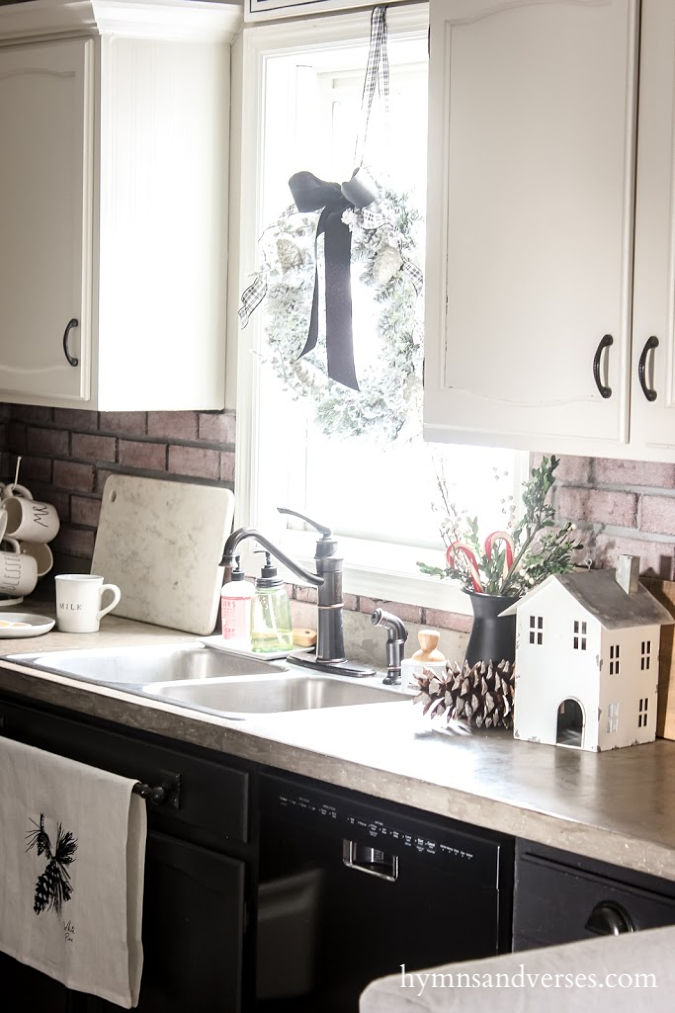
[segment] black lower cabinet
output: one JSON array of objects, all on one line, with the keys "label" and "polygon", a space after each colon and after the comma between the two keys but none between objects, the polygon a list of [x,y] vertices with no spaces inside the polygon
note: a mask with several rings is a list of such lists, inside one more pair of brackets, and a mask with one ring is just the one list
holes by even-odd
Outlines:
[{"label": "black lower cabinet", "polygon": [[[241,1009],[241,982],[245,863],[160,834],[148,835],[143,922],[144,965],[138,1010],[143,1013],[233,1013]],[[101,1000],[90,1008],[106,1011],[120,1010],[118,1006]]]},{"label": "black lower cabinet", "polygon": [[[165,771],[180,777],[180,805],[148,806],[148,833],[146,851],[142,933],[144,959],[138,1013],[242,1013],[251,989],[250,957],[252,933],[246,923],[248,871],[254,862],[254,849],[249,839],[249,773],[228,758],[183,748],[148,736],[74,718],[68,714],[0,698],[0,726],[2,734],[70,758],[152,784],[161,783]],[[71,991],[47,976],[0,954],[0,1011],[8,1013],[112,1013],[122,1007],[97,997]]]},{"label": "black lower cabinet", "polygon": [[5,1013],[35,1013],[40,1010],[49,1013],[79,1013],[78,1005],[73,1006],[73,1002],[79,1002],[72,993],[62,985],[49,977],[9,957],[0,952],[0,1008]]},{"label": "black lower cabinet", "polygon": [[[242,1007],[241,982],[244,893],[244,863],[156,833],[150,833],[147,842],[143,926],[144,965],[138,1011],[142,1013],[237,1013]],[[119,1013],[120,1007],[104,1000],[70,991],[53,979],[0,953],[0,1008],[5,1013]]]},{"label": "black lower cabinet", "polygon": [[513,934],[513,949],[520,950],[559,944],[675,924],[675,883],[527,841],[517,841],[516,852]]}]

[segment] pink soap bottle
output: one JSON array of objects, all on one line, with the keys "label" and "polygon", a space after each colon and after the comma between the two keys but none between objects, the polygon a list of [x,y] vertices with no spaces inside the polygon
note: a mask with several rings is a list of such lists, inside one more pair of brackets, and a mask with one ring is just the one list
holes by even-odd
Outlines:
[{"label": "pink soap bottle", "polygon": [[251,582],[246,581],[244,572],[240,568],[240,556],[235,556],[235,567],[228,582],[223,585],[221,592],[221,613],[222,635],[228,646],[235,650],[251,651],[251,616],[252,600],[255,594],[255,590]]}]

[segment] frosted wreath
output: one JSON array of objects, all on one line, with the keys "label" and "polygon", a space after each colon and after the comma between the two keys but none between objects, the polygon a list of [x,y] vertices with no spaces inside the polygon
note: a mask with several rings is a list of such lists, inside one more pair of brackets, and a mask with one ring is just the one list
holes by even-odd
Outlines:
[{"label": "frosted wreath", "polygon": [[315,260],[316,215],[299,212],[291,205],[265,230],[260,243],[262,266],[242,296],[239,314],[243,327],[259,304],[265,299],[265,360],[291,396],[313,401],[316,424],[325,435],[344,437],[367,434],[386,442],[419,432],[421,417],[422,329],[420,296],[423,278],[416,256],[415,230],[421,217],[409,204],[407,196],[383,190],[374,202],[363,208],[347,208],[341,218],[351,232],[351,274],[372,290],[373,305],[380,312],[374,324],[376,347],[366,368],[358,369],[363,340],[358,317],[353,323],[359,390],[351,390],[327,376],[325,330],[320,328],[316,346],[300,359],[307,340],[316,272],[323,274],[322,244],[318,243],[318,264]]}]

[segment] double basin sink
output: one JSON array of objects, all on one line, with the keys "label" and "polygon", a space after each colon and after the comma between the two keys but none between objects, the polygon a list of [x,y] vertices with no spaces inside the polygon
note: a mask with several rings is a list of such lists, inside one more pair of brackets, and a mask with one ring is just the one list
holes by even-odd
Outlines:
[{"label": "double basin sink", "polygon": [[323,674],[292,667],[292,663],[266,661],[186,643],[181,645],[86,649],[74,651],[55,651],[31,655],[13,655],[8,658],[25,666],[93,683],[121,688],[128,692],[186,707],[241,720],[258,715],[375,703],[404,701],[411,698],[376,684],[351,681],[348,677]]}]

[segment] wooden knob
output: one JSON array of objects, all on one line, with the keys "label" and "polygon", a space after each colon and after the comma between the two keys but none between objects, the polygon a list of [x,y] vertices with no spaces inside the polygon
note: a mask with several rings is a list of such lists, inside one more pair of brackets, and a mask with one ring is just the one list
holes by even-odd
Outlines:
[{"label": "wooden knob", "polygon": [[425,628],[418,631],[418,640],[421,648],[413,654],[413,660],[429,662],[435,662],[444,661],[445,657],[437,648],[440,636],[439,631],[435,629]]}]

